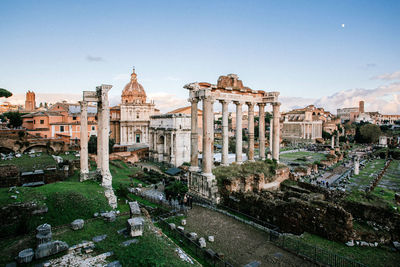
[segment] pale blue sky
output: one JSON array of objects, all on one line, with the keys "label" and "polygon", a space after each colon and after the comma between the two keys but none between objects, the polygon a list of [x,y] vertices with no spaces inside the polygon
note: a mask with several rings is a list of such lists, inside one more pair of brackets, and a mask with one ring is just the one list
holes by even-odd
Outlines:
[{"label": "pale blue sky", "polygon": [[383,84],[382,80],[370,79],[375,76],[400,70],[400,1],[340,1],[282,1],[188,1],[13,1],[1,0],[0,5],[0,87],[9,89],[15,93],[23,93],[28,90],[45,93],[79,93],[83,90],[92,90],[97,84],[106,83],[113,84],[112,94],[119,95],[123,87],[128,81],[132,65],[136,66],[139,79],[148,93],[166,92],[187,98],[187,92],[182,88],[185,83],[196,81],[206,81],[215,83],[220,74],[236,73],[250,88],[278,91],[284,96],[317,98],[344,90],[356,88],[371,89]]}]

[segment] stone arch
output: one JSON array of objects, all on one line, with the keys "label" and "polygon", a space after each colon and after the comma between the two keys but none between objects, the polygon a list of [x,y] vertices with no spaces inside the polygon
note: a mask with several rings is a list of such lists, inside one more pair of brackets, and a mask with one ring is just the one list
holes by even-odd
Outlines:
[{"label": "stone arch", "polygon": [[38,152],[54,152],[54,151],[53,147],[44,145],[35,145],[31,146],[27,148],[23,151],[24,153],[27,152],[34,150]]},{"label": "stone arch", "polygon": [[159,135],[157,139],[157,145],[156,149],[158,154],[158,161],[161,162],[164,160],[164,155],[165,151],[164,151],[166,139],[167,138],[163,135]]},{"label": "stone arch", "polygon": [[0,147],[0,153],[7,154],[16,152],[11,148],[2,146],[1,146]]}]

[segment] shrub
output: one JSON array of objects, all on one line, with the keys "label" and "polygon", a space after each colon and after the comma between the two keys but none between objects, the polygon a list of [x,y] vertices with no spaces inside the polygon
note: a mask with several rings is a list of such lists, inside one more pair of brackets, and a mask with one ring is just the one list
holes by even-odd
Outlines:
[{"label": "shrub", "polygon": [[174,198],[176,198],[179,193],[182,196],[187,193],[188,189],[187,185],[183,183],[180,181],[174,181],[174,182],[165,187],[165,192],[166,196],[171,196]]}]

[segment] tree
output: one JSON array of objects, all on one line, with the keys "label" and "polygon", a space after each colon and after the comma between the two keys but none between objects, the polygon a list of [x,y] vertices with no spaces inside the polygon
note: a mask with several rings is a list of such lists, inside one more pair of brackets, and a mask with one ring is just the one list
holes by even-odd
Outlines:
[{"label": "tree", "polygon": [[365,143],[375,143],[378,141],[379,137],[382,133],[380,127],[376,125],[372,124],[367,124],[360,127],[360,133]]},{"label": "tree", "polygon": [[4,97],[7,98],[11,97],[13,94],[9,91],[3,88],[0,88],[0,98]]},{"label": "tree", "polygon": [[25,115],[18,112],[5,112],[7,113],[3,113],[1,117],[0,116],[1,120],[5,120],[8,119],[9,121],[7,127],[12,128],[16,128],[21,126],[23,121],[22,120],[22,115]]},{"label": "tree", "polygon": [[332,135],[330,133],[323,130],[322,133],[322,138],[326,140],[327,139],[331,139]]},{"label": "tree", "polygon": [[[97,136],[91,135],[89,140],[88,143],[88,152],[91,154],[97,154]],[[115,143],[115,140],[110,138],[109,141],[109,153],[112,153],[112,150]]]}]

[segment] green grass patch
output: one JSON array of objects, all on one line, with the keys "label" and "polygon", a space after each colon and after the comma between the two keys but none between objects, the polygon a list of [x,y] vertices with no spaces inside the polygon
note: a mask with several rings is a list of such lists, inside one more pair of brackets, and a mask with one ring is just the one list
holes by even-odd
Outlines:
[{"label": "green grass patch", "polygon": [[18,167],[21,172],[30,171],[34,169],[38,170],[39,169],[45,169],[49,167],[53,167],[56,166],[56,162],[51,155],[45,153],[41,153],[41,156],[32,158],[28,155],[24,154],[19,158],[14,158],[10,160],[2,160],[0,161],[0,165],[6,165],[10,164],[15,165]]},{"label": "green grass patch", "polygon": [[305,233],[300,237],[296,237],[310,245],[314,245],[320,248],[322,248],[335,254],[343,256],[347,258],[355,260],[368,266],[386,267],[389,266],[398,266],[398,262],[400,261],[400,253],[391,251],[382,248],[358,247],[349,247],[342,243],[337,242],[328,240],[312,234]]},{"label": "green grass patch", "polygon": [[302,151],[298,151],[300,152],[286,153],[280,155],[280,160],[284,162],[290,162],[302,164],[307,163],[312,163],[316,161],[326,160],[326,154],[316,152]]}]

